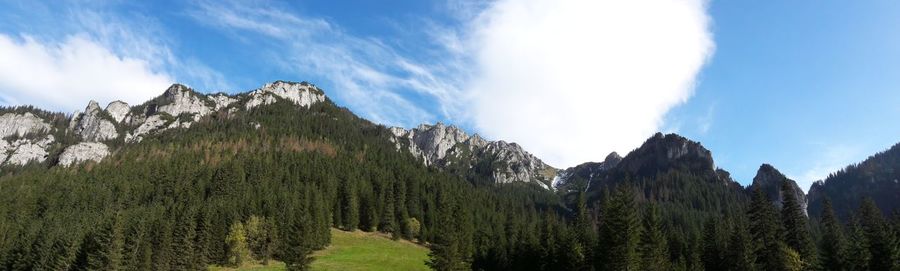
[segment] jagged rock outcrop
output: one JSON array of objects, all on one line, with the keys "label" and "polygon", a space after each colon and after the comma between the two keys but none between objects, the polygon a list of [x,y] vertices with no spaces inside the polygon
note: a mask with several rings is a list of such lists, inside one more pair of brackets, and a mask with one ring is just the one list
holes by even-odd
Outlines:
[{"label": "jagged rock outcrop", "polygon": [[59,165],[67,167],[80,162],[91,161],[98,162],[110,154],[108,146],[102,143],[94,142],[83,142],[68,147],[59,155]]},{"label": "jagged rock outcrop", "polygon": [[245,109],[251,109],[257,106],[271,104],[277,101],[276,96],[292,102],[297,105],[303,107],[309,107],[314,104],[320,102],[324,102],[326,98],[323,92],[313,85],[305,82],[298,83],[282,81],[277,81],[265,85],[261,88],[254,91],[249,94],[250,99],[245,104]]},{"label": "jagged rock outcrop", "polygon": [[764,192],[771,201],[780,209],[783,204],[783,200],[782,187],[784,182],[788,182],[793,188],[795,196],[798,200],[805,215],[807,211],[807,197],[796,183],[796,182],[788,178],[772,166],[768,164],[762,164],[753,180],[753,182],[749,188],[752,191],[758,187]]},{"label": "jagged rock outcrop", "polygon": [[214,95],[208,96],[213,103],[215,104],[214,108],[214,112],[225,108],[234,103],[238,101],[237,99],[231,97],[226,94],[222,93],[219,93]]},{"label": "jagged rock outcrop", "polygon": [[21,114],[11,113],[7,113],[0,116],[0,138],[4,138],[15,135],[15,136],[22,137],[28,134],[36,134],[46,132],[51,129],[51,125],[38,117],[29,112],[26,112]]},{"label": "jagged rock outcrop", "polygon": [[71,121],[70,128],[71,129],[84,140],[92,142],[110,140],[118,138],[119,135],[113,122],[105,117],[97,102],[91,100],[83,113],[76,114]]},{"label": "jagged rock outcrop", "polygon": [[121,123],[126,117],[130,113],[130,108],[128,104],[124,102],[120,101],[113,101],[107,105],[105,110],[113,119],[117,123]]},{"label": "jagged rock outcrop", "polygon": [[47,150],[51,144],[55,142],[55,138],[51,135],[47,135],[47,136],[39,140],[19,139],[10,143],[3,140],[0,144],[3,148],[3,164],[20,165],[24,165],[31,161],[42,162],[46,160],[49,154]]},{"label": "jagged rock outcrop", "polygon": [[143,137],[151,132],[159,129],[163,127],[167,124],[167,121],[163,119],[163,117],[159,115],[154,115],[145,119],[142,124],[131,133],[127,134],[125,138],[125,142],[133,143],[140,142],[143,138]]},{"label": "jagged rock outcrop", "polygon": [[164,112],[174,117],[184,114],[192,115],[195,121],[201,117],[208,114],[213,111],[215,105],[214,101],[209,103],[202,96],[186,86],[179,84],[173,84],[164,94],[165,102],[158,107],[158,112]]},{"label": "jagged rock outcrop", "polygon": [[571,189],[589,189],[590,182],[594,180],[594,177],[599,177],[603,176],[610,170],[614,168],[620,163],[623,158],[616,152],[612,152],[605,158],[603,162],[587,162],[558,172],[552,183],[552,187],[558,190],[564,191],[568,191]]},{"label": "jagged rock outcrop", "polygon": [[446,169],[461,171],[468,171],[478,164],[487,165],[486,177],[495,183],[526,182],[534,182],[548,188],[551,180],[557,170],[545,164],[539,159],[527,152],[518,144],[501,141],[487,141],[476,134],[471,136],[455,126],[438,123],[434,125],[421,125],[416,128],[408,130],[397,127],[389,128],[392,134],[391,141],[395,143],[398,150],[405,150],[421,160],[424,164]]}]

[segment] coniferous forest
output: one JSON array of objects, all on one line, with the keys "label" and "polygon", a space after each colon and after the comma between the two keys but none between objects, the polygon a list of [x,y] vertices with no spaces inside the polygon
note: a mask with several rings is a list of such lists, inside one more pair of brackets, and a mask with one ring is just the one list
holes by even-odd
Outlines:
[{"label": "coniferous forest", "polygon": [[[427,245],[431,250],[428,266],[440,270],[900,270],[900,210],[881,210],[874,200],[861,197],[858,206],[835,206],[823,195],[820,212],[807,215],[802,200],[795,197],[794,188],[786,182],[780,187],[782,198],[777,206],[761,189],[744,189],[712,180],[710,175],[693,171],[693,164],[677,164],[610,173],[602,185],[555,191],[530,183],[486,184],[425,165],[387,140],[389,131],[329,102],[302,108],[283,101],[246,111],[221,111],[208,115],[188,129],[166,131],[130,146],[117,146],[114,153],[102,161],[67,168],[47,166],[53,161],[3,169],[0,179],[0,270],[206,270],[210,264],[235,266],[247,261],[283,261],[290,270],[305,270],[313,260],[311,252],[328,246],[330,229],[376,231]],[[840,215],[834,210],[850,210]]]}]

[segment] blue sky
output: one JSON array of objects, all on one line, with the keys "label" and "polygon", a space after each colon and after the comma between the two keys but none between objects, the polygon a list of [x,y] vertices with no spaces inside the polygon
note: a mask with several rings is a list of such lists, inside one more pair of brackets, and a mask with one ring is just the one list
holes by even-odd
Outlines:
[{"label": "blue sky", "polygon": [[0,102],[7,105],[28,104],[69,112],[83,108],[91,98],[104,103],[120,98],[134,105],[159,94],[172,82],[183,82],[201,91],[247,91],[274,80],[310,81],[323,88],[334,101],[367,118],[388,125],[412,127],[420,123],[449,122],[492,139],[515,141],[553,165],[564,168],[588,160],[601,160],[611,151],[626,153],[656,131],[675,132],[701,142],[713,152],[718,166],[730,171],[743,184],[749,183],[761,163],[770,163],[808,189],[810,183],[848,164],[857,162],[900,141],[900,1],[726,1],[674,0],[598,1],[501,0],[495,1],[288,1],[59,1],[49,2],[2,0],[0,4]]}]

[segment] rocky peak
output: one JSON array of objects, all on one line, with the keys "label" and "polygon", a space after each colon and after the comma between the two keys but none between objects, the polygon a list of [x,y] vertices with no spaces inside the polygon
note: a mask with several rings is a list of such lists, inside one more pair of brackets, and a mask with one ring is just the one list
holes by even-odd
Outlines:
[{"label": "rocky peak", "polygon": [[83,113],[76,114],[72,119],[69,126],[74,133],[82,137],[83,140],[92,142],[109,140],[117,138],[119,136],[115,126],[112,122],[104,117],[103,112],[99,105],[96,101],[91,100]]},{"label": "rocky peak", "polygon": [[559,190],[567,191],[579,187],[582,189],[586,189],[588,184],[596,178],[601,178],[606,173],[617,166],[623,159],[617,152],[612,152],[608,155],[607,155],[603,162],[587,162],[558,172],[553,182],[553,187]]},{"label": "rocky peak", "polygon": [[326,100],[325,93],[313,85],[305,82],[299,82],[301,83],[282,81],[281,80],[266,84],[260,88],[250,93],[250,99],[245,106],[248,109],[261,105],[271,104],[275,102],[277,97],[290,101],[299,106],[308,107],[316,103],[323,102]]},{"label": "rocky peak", "polygon": [[21,114],[11,113],[7,113],[0,116],[0,138],[4,138],[15,135],[19,137],[23,137],[28,134],[37,134],[47,132],[51,129],[51,125],[39,117],[36,116],[29,112],[26,112]]},{"label": "rocky peak", "polygon": [[117,101],[112,102],[108,104],[105,110],[107,111],[116,123],[121,123],[126,117],[130,113],[130,108],[128,104],[122,101]]},{"label": "rocky peak", "polygon": [[807,197],[796,183],[796,182],[788,178],[774,167],[768,164],[763,164],[760,167],[750,187],[751,190],[759,187],[767,196],[771,200],[780,208],[783,204],[783,195],[781,191],[784,182],[788,182],[793,187],[794,193],[805,213],[807,209]]},{"label": "rocky peak", "polygon": [[682,169],[696,174],[707,175],[714,178],[717,175],[715,171],[715,165],[710,151],[697,142],[685,138],[676,134],[669,134],[665,135],[658,133],[646,141],[642,146],[630,153],[621,161],[620,166],[623,170],[639,176],[653,176],[659,172],[663,172],[673,169]]},{"label": "rocky peak", "polygon": [[212,108],[208,105],[201,95],[195,92],[191,89],[181,84],[174,84],[168,88],[164,94],[164,103],[158,106],[158,111],[167,113],[172,116],[178,116],[182,114],[192,114],[196,119],[211,112]]},{"label": "rocky peak", "polygon": [[[493,163],[489,177],[496,183],[506,183],[519,181],[526,182],[536,181],[541,185],[547,187],[556,170],[524,150],[519,144],[502,141],[488,141],[476,134],[471,136],[458,127],[440,122],[433,125],[423,124],[415,128],[408,130],[398,127],[393,127],[389,129],[392,134],[391,141],[397,144],[398,150],[405,148],[413,155],[423,160],[423,164],[436,166],[444,168],[462,166],[467,169],[472,168],[478,161],[486,159],[500,163]],[[458,163],[464,163],[467,165],[454,165],[454,160]]]}]

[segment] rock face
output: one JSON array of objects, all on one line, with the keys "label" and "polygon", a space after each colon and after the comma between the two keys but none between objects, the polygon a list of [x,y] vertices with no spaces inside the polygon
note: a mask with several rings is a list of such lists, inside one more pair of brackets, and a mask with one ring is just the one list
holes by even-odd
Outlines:
[{"label": "rock face", "polygon": [[[48,135],[44,138],[36,141],[25,139],[20,139],[8,144],[5,139],[1,145],[5,146],[3,164],[20,165],[24,165],[31,161],[42,162],[46,160],[49,154],[47,150],[55,140],[52,135]],[[6,153],[12,153],[6,158]]]},{"label": "rock face", "polygon": [[67,167],[79,162],[90,161],[98,162],[110,154],[109,149],[104,143],[90,142],[83,142],[68,147],[63,151],[59,158],[59,165]]},{"label": "rock face", "polygon": [[752,191],[758,187],[765,193],[770,200],[774,202],[779,209],[783,206],[783,199],[782,186],[784,182],[788,182],[793,188],[795,196],[798,200],[805,215],[807,211],[807,197],[796,183],[796,182],[788,178],[772,166],[768,164],[762,164],[759,169],[756,176],[754,177],[752,185],[748,188]]},{"label": "rock face", "polygon": [[251,109],[258,106],[271,104],[277,101],[276,97],[282,98],[292,102],[299,106],[308,108],[315,103],[324,102],[326,98],[323,92],[313,85],[305,82],[298,83],[282,81],[277,81],[265,85],[249,94],[250,98],[245,105],[245,109]]},{"label": "rock face", "polygon": [[192,115],[195,120],[213,111],[215,104],[214,102],[208,103],[203,97],[184,85],[176,84],[170,87],[164,94],[165,102],[158,107],[158,111],[166,113],[174,117],[184,114]]},{"label": "rock face", "polygon": [[90,101],[89,105],[86,108],[84,113],[77,114],[72,120],[70,126],[72,130],[84,140],[92,142],[110,140],[118,138],[119,135],[113,122],[107,119],[102,115],[102,111],[96,101]]},{"label": "rock face", "polygon": [[398,150],[405,150],[421,160],[424,164],[440,168],[462,172],[470,171],[480,165],[477,170],[483,169],[482,175],[494,183],[533,182],[545,187],[550,187],[550,181],[556,170],[524,150],[518,144],[501,141],[487,141],[477,135],[469,135],[457,127],[438,123],[434,125],[421,125],[416,128],[408,130],[397,127],[390,128],[392,134],[391,141],[395,143]]},{"label": "rock face", "polygon": [[20,114],[12,113],[7,113],[0,116],[0,138],[4,138],[15,135],[15,136],[22,137],[28,134],[35,134],[50,131],[51,125],[38,117],[29,112]]},{"label": "rock face", "polygon": [[559,171],[552,183],[553,188],[563,191],[572,191],[577,189],[581,189],[585,190],[589,189],[589,184],[597,177],[601,177],[619,164],[623,158],[617,152],[612,152],[605,158],[603,162],[587,162],[574,167]]},{"label": "rock face", "polygon": [[106,110],[110,115],[116,123],[121,123],[126,117],[130,113],[130,108],[128,104],[124,102],[120,101],[113,101],[107,105]]}]

